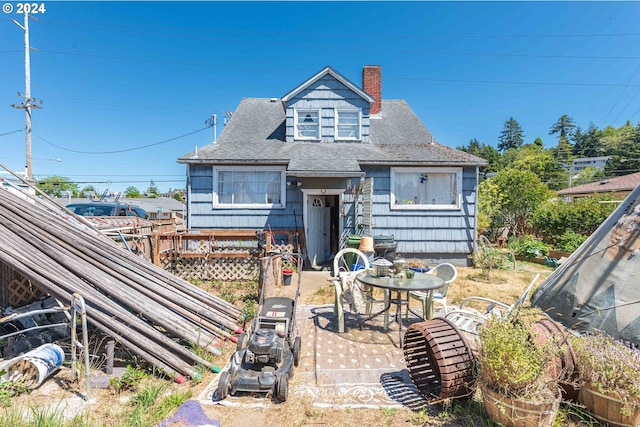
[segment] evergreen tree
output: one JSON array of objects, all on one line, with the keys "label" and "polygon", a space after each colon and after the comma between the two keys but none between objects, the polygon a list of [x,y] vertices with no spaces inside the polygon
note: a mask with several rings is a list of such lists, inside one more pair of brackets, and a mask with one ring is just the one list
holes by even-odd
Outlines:
[{"label": "evergreen tree", "polygon": [[563,139],[567,141],[573,140],[576,130],[576,126],[573,118],[565,114],[561,116],[555,124],[551,128],[548,135],[553,135],[558,134],[558,140]]},{"label": "evergreen tree", "polygon": [[521,147],[524,141],[524,134],[522,129],[520,125],[517,120],[511,117],[504,123],[504,127],[498,139],[499,140],[498,149],[501,153],[511,148],[517,149]]}]

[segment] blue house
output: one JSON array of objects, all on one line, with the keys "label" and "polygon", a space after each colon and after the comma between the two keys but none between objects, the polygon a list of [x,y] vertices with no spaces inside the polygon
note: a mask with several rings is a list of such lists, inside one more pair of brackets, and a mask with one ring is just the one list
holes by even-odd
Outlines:
[{"label": "blue house", "polygon": [[476,247],[478,167],[488,164],[484,159],[439,144],[404,100],[383,100],[381,94],[381,66],[364,66],[362,89],[332,68],[327,66],[280,98],[243,98],[217,140],[180,157],[177,162],[187,164],[187,226],[191,229],[266,229],[279,230],[304,228],[306,259],[318,264],[328,261],[344,245],[345,237],[352,234],[393,237],[399,253],[406,258],[414,257],[428,261],[445,260],[465,265]]}]

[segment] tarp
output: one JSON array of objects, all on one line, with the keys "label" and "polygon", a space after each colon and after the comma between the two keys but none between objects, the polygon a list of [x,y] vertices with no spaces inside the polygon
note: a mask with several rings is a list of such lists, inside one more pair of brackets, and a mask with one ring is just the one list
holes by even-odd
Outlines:
[{"label": "tarp", "polygon": [[632,192],[599,228],[537,289],[532,298],[532,304],[539,307],[553,319],[561,323],[567,328],[581,333],[601,330],[615,338],[630,342],[640,347],[640,186],[635,188]]}]

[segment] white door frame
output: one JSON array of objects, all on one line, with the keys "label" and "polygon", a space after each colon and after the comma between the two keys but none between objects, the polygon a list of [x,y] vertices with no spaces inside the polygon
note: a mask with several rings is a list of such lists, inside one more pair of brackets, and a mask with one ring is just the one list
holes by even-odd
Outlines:
[{"label": "white door frame", "polygon": [[344,201],[344,197],[345,189],[301,189],[303,196],[302,205],[303,203],[303,224],[305,236],[305,243],[307,240],[308,233],[307,210],[308,197],[323,196],[327,196],[338,195],[339,197],[338,203],[339,215],[340,220],[339,221],[338,239],[342,236],[343,228],[343,224],[341,212]]}]

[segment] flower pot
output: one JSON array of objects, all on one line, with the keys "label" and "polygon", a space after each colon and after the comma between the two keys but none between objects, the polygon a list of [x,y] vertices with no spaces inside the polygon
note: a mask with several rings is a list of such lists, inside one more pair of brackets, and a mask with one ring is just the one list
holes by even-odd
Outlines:
[{"label": "flower pot", "polygon": [[483,403],[485,410],[489,416],[494,422],[499,423],[506,427],[550,427],[552,426],[558,410],[561,399],[560,392],[554,401],[537,403],[527,400],[514,399],[500,394],[490,389],[483,385],[480,388],[482,393]]},{"label": "flower pot", "polygon": [[608,423],[609,426],[622,427],[635,427],[640,426],[640,408],[636,407],[632,408],[632,415],[626,416],[621,414],[622,402],[617,396],[609,395],[598,391],[589,383],[585,383],[580,389],[578,397],[579,403],[583,404],[595,418],[604,423]]},{"label": "flower pot", "polygon": [[288,286],[291,285],[291,281],[293,272],[291,269],[284,269],[282,270],[283,278],[283,284],[284,286]]}]

